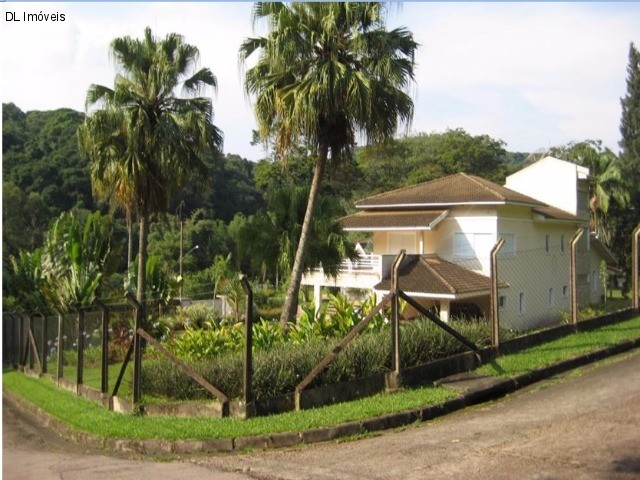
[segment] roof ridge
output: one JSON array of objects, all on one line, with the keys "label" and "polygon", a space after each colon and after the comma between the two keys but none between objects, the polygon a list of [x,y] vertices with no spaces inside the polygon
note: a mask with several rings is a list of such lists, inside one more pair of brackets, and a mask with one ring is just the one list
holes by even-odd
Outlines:
[{"label": "roof ridge", "polygon": [[[506,197],[503,195],[497,192],[481,181],[484,180],[492,184],[494,183],[476,176],[470,175],[465,173],[461,173],[466,177],[477,185],[493,194],[493,195],[498,197],[501,201],[506,201]],[[494,185],[499,186],[497,184]]]},{"label": "roof ridge", "polygon": [[[452,294],[456,294],[457,292],[454,286],[450,283],[436,270],[426,261],[427,259],[426,257],[421,255],[420,258],[420,262],[432,272],[439,279],[443,282],[443,284],[447,286]],[[433,258],[437,259],[442,262],[446,261],[435,255],[428,258]]]}]

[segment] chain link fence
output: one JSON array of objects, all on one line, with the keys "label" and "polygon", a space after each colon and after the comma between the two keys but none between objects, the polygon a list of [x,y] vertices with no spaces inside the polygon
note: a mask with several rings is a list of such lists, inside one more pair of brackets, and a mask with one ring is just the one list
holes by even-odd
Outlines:
[{"label": "chain link fence", "polygon": [[106,364],[108,375],[107,385],[114,385],[125,355],[133,339],[134,310],[130,306],[122,305],[105,306],[107,313],[106,333],[102,331],[104,311],[95,306],[78,311],[51,315],[34,314],[30,315],[3,311],[3,364],[21,366],[37,372],[49,374],[57,380],[86,385],[99,390],[103,390],[102,378],[103,352],[106,353]]},{"label": "chain link fence", "polygon": [[[576,320],[581,321],[609,312],[631,307],[631,297],[623,295],[620,287],[621,270],[604,263],[600,250],[604,247],[585,233],[575,240],[575,271],[572,281],[572,239],[564,235],[547,235],[539,247],[517,251],[515,245],[507,239],[497,255],[497,273],[498,279],[497,304],[501,328],[519,332],[523,332],[572,321],[572,294],[576,299]],[[479,296],[457,301],[451,304],[452,316],[481,317],[491,318],[490,294],[484,294]],[[455,258],[454,262],[464,268],[489,276],[491,275],[491,258]]]}]

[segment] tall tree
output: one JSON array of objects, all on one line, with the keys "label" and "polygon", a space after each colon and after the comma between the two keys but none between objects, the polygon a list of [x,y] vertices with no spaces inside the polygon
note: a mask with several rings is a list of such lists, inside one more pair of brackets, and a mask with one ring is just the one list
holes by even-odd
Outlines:
[{"label": "tall tree", "polygon": [[640,216],[640,53],[632,42],[629,49],[629,57],[627,69],[627,85],[626,95],[621,99],[622,111],[620,129],[622,137],[620,144],[621,150],[621,167],[623,175],[627,183],[631,199],[628,208],[621,209],[617,218],[618,230],[616,236],[616,246],[614,250],[623,260],[628,273],[631,267],[630,244],[630,236],[632,231],[638,223]]},{"label": "tall tree", "polygon": [[629,61],[627,69],[627,92],[624,98],[621,99],[622,109],[622,115],[620,129],[622,136],[620,146],[622,150],[621,155],[626,173],[633,175],[630,179],[636,190],[640,189],[640,53],[632,42],[629,51]]},{"label": "tall tree", "polygon": [[610,206],[615,203],[621,209],[626,208],[629,201],[629,195],[628,186],[622,174],[619,158],[608,148],[604,147],[601,141],[588,140],[580,142],[572,142],[564,146],[552,148],[549,154],[589,168],[590,175],[593,179],[590,186],[590,227],[607,246],[611,247],[615,233],[612,228],[612,223],[609,218]]},{"label": "tall tree", "polygon": [[[87,108],[97,106],[97,110],[90,113],[80,130],[80,146],[92,163],[92,177],[105,179],[113,184],[113,189],[123,195],[115,200],[135,212],[139,224],[137,298],[143,304],[145,300],[148,226],[150,215],[165,210],[170,193],[180,187],[187,177],[200,173],[201,179],[206,173],[205,157],[210,150],[222,146],[222,133],[212,124],[213,112],[210,98],[199,96],[207,86],[217,88],[217,80],[208,68],[195,69],[200,56],[197,47],[186,43],[181,35],[170,33],[162,40],[154,36],[150,28],[146,28],[142,40],[126,36],[113,40],[110,47],[112,56],[119,72],[116,76],[113,88],[94,84],[89,88],[86,100]],[[180,86],[184,94],[182,98],[176,94]]]},{"label": "tall tree", "polygon": [[245,90],[255,98],[255,111],[262,140],[274,137],[276,150],[284,157],[291,147],[301,141],[312,149],[317,157],[304,219],[294,261],[281,322],[286,327],[286,322],[295,320],[298,303],[298,296],[316,201],[327,162],[334,164],[351,155],[358,131],[363,134],[368,143],[383,140],[393,135],[400,123],[409,123],[413,114],[413,103],[406,90],[413,79],[414,55],[417,45],[411,33],[402,27],[387,32],[385,22],[386,6],[381,2],[363,3],[294,2],[290,4],[275,2],[257,2],[253,12],[254,21],[266,20],[270,29],[266,37],[247,38],[240,47],[240,57],[243,62],[256,53],[258,58],[255,65],[246,71]]}]

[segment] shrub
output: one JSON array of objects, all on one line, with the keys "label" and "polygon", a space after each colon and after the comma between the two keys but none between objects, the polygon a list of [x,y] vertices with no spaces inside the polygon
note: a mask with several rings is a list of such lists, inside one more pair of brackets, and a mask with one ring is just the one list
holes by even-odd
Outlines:
[{"label": "shrub", "polygon": [[[252,388],[257,399],[267,398],[293,391],[298,384],[338,342],[337,338],[324,339],[309,336],[304,343],[284,342],[276,339],[276,334],[270,328],[278,326],[268,322],[260,322],[265,328],[264,336],[273,333],[273,339],[264,342],[263,347],[254,352],[254,372]],[[389,329],[379,331],[367,331],[356,339],[314,380],[311,387],[356,379],[390,371],[391,359],[391,345]],[[417,320],[401,325],[401,361],[404,368],[421,364],[468,350],[466,346],[428,320]],[[164,359],[150,360],[146,357],[143,367],[143,388],[145,393],[179,399],[196,398],[207,398],[208,394],[198,385]],[[189,364],[208,381],[232,398],[241,396],[242,392],[243,364],[240,352],[227,349],[214,358],[203,356],[196,359],[191,355]],[[451,326],[471,341],[480,346],[488,345],[490,337],[490,327],[485,321],[452,321]]]}]

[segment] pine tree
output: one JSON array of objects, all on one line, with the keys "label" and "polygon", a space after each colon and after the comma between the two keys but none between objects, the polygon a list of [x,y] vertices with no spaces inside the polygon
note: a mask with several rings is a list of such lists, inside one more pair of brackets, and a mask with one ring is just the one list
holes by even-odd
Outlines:
[{"label": "pine tree", "polygon": [[[625,97],[621,99],[622,109],[622,115],[620,129],[622,135],[622,139],[620,143],[623,166],[625,169],[636,197],[636,201],[640,200],[637,195],[640,190],[640,53],[632,42],[629,51],[629,61],[627,69],[627,93]],[[637,208],[638,203],[634,203]]]},{"label": "pine tree", "polygon": [[627,91],[625,97],[621,98],[622,114],[620,128],[622,139],[620,143],[621,151],[621,169],[630,193],[630,203],[628,207],[613,213],[615,221],[616,238],[613,249],[619,260],[621,266],[627,270],[627,279],[630,280],[631,258],[630,252],[631,246],[631,233],[640,221],[640,53],[632,42],[629,51],[629,61],[627,69]]}]

